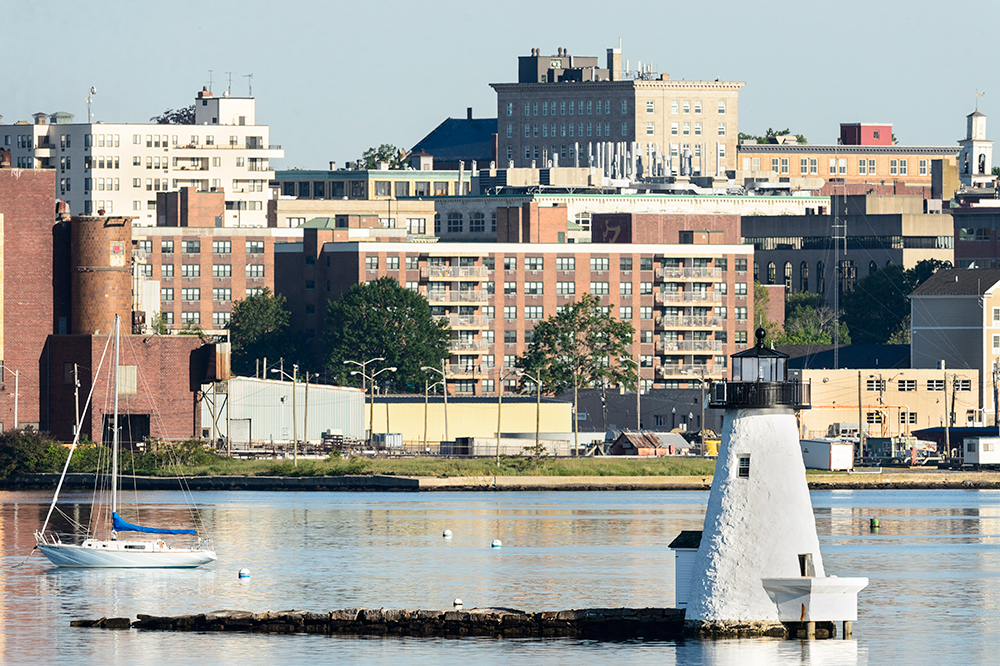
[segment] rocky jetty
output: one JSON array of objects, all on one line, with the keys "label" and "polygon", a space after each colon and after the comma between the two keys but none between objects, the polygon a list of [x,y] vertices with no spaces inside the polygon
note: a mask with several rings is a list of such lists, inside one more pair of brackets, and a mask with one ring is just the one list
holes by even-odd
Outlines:
[{"label": "rocky jetty", "polygon": [[319,613],[295,610],[258,613],[235,610],[219,610],[207,613],[176,616],[139,615],[135,621],[125,618],[103,618],[95,620],[73,620],[70,626],[81,627],[205,632],[212,631],[291,634],[296,633],[361,635],[428,636],[443,637],[482,636],[519,638],[534,637],[568,637],[611,640],[636,638],[657,639],[674,639],[682,636],[684,628],[684,610],[668,608],[623,608],[550,611],[530,613],[509,608],[477,608],[466,610],[403,610],[352,608]]}]

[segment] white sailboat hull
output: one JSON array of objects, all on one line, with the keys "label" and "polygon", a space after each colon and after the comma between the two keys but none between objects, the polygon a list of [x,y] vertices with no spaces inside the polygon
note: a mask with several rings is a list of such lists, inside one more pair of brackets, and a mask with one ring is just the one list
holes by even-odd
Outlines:
[{"label": "white sailboat hull", "polygon": [[178,548],[170,547],[156,541],[109,541],[89,540],[80,545],[56,543],[39,543],[38,547],[55,566],[70,568],[195,568],[214,561],[218,558],[213,550],[201,548]]}]

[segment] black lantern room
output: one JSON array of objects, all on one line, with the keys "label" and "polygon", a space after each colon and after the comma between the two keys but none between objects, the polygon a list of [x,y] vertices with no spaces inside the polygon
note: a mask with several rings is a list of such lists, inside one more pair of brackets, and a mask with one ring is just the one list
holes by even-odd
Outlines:
[{"label": "black lantern room", "polygon": [[797,410],[810,408],[810,385],[798,379],[788,379],[787,355],[764,346],[765,331],[762,327],[755,331],[756,343],[753,348],[732,355],[732,380],[714,383],[709,406],[719,408],[749,408],[790,407]]}]

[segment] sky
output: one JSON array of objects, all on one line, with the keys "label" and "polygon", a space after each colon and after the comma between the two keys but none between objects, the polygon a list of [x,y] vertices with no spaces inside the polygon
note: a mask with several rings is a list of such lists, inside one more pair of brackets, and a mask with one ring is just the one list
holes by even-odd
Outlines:
[{"label": "sky", "polygon": [[216,95],[229,88],[234,96],[246,96],[252,84],[257,123],[270,125],[270,143],[283,146],[286,158],[272,161],[272,168],[319,168],[356,159],[367,147],[388,143],[409,149],[448,117],[463,118],[471,105],[475,117],[496,117],[496,97],[489,83],[517,81],[517,57],[537,47],[547,55],[564,46],[570,54],[598,56],[603,65],[607,48],[622,44],[622,60],[649,62],[673,79],[744,81],[739,101],[739,131],[759,135],[770,127],[805,135],[811,143],[834,143],[842,122],[887,122],[904,145],[953,145],[965,136],[965,118],[977,105],[987,115],[1000,106],[989,27],[1000,21],[1000,3],[981,3],[964,18],[960,6],[931,0],[844,0],[834,4],[809,0],[678,2],[671,0],[629,3],[579,1],[571,3],[382,0],[362,2],[287,0],[174,0],[164,3],[106,0],[96,4],[64,0],[22,0],[5,7],[5,52],[0,61],[2,123],[30,120],[32,113],[66,111],[85,121],[87,91],[94,86],[93,119],[108,122],[143,122],[167,109],[188,106],[211,77]]}]

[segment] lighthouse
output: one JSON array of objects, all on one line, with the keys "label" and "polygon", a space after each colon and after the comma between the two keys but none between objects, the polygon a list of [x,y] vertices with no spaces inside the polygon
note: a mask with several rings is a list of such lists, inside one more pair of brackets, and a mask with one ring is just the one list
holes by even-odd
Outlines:
[{"label": "lighthouse", "polygon": [[[843,620],[845,636],[856,618],[857,592],[868,584],[866,578],[826,578],[800,448],[795,411],[810,408],[810,384],[788,376],[787,356],[764,346],[765,330],[757,329],[755,347],[732,356],[732,379],[713,384],[710,406],[725,409],[720,448],[702,534],[687,575],[686,586],[686,621],[689,632],[700,635],[787,635],[790,630],[814,637],[817,621],[826,624]],[[694,549],[688,536],[688,550]]]}]

